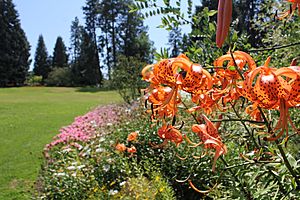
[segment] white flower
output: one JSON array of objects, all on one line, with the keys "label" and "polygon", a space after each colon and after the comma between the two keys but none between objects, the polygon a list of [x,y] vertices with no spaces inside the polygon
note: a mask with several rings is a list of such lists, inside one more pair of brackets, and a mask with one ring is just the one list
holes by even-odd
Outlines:
[{"label": "white flower", "polygon": [[85,165],[81,165],[76,167],[78,168],[76,169],[80,169],[79,170],[85,167]]},{"label": "white flower", "polygon": [[66,168],[69,170],[75,170],[77,168],[74,166],[70,166]]},{"label": "white flower", "polygon": [[96,153],[100,153],[105,151],[105,149],[103,148],[97,148],[96,151]]},{"label": "white flower", "polygon": [[71,174],[71,176],[76,177],[77,173],[76,175],[76,172],[75,172]]},{"label": "white flower", "polygon": [[104,165],[103,168],[104,171],[107,172],[109,171],[110,167],[110,165]]},{"label": "white flower", "polygon": [[121,186],[122,186],[126,184],[126,181],[124,181],[119,184]]},{"label": "white flower", "polygon": [[118,193],[118,190],[110,190],[109,193],[109,195],[114,195]]},{"label": "white flower", "polygon": [[60,173],[55,173],[52,175],[59,177],[66,176],[66,173],[62,172]]}]

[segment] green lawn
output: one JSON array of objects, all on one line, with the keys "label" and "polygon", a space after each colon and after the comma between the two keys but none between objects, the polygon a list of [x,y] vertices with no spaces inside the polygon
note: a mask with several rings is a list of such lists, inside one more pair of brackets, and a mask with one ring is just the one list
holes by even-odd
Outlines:
[{"label": "green lawn", "polygon": [[76,116],[81,115],[87,112],[92,108],[98,105],[113,103],[122,101],[120,97],[116,92],[110,91],[98,91],[94,89],[76,88],[26,87],[20,88],[1,88],[0,91],[0,181],[0,199],[30,199],[32,188],[38,174],[42,160],[42,152],[44,145],[50,142],[52,137],[56,135],[61,127],[70,124]]}]

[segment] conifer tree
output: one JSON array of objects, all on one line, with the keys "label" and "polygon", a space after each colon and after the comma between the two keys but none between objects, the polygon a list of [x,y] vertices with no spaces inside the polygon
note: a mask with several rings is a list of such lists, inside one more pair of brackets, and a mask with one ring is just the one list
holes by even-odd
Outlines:
[{"label": "conifer tree", "polygon": [[[91,67],[93,67],[93,69],[99,77],[95,79],[95,83],[94,83],[90,85],[100,84],[101,86],[102,78],[102,74],[100,70],[100,61],[99,52],[102,51],[98,48],[97,41],[97,36],[96,32],[98,27],[99,7],[99,0],[86,0],[86,6],[83,7],[84,15],[85,13],[85,18],[86,22],[85,23],[86,27],[85,28],[89,37],[89,42],[87,36],[83,37],[83,43],[92,43],[89,45],[89,49],[81,49],[81,54],[85,51],[89,51],[92,55],[89,56],[90,60],[91,58],[93,60],[88,61],[93,63]],[[82,54],[81,57],[82,59]]]},{"label": "conifer tree", "polygon": [[172,57],[176,57],[183,51],[179,48],[181,48],[182,44],[181,45],[183,37],[182,36],[181,29],[178,27],[174,27],[169,33],[168,39],[169,51],[171,52],[170,56]]},{"label": "conifer tree", "polygon": [[71,29],[71,36],[70,40],[71,46],[71,50],[72,58],[71,56],[72,62],[72,63],[76,63],[78,60],[79,55],[80,51],[80,45],[82,38],[82,32],[84,28],[80,23],[78,17],[75,17],[74,21],[72,22]]},{"label": "conifer tree", "polygon": [[35,54],[34,65],[34,70],[33,68],[34,75],[42,76],[42,80],[44,81],[48,76],[49,72],[51,71],[50,66],[50,64],[48,58],[48,53],[45,45],[44,40],[42,35],[40,35],[38,39],[38,42]]},{"label": "conifer tree", "polygon": [[0,0],[0,87],[9,86],[18,86],[23,84],[26,78],[28,71],[30,62],[29,59],[30,54],[29,53],[30,47],[25,34],[21,27],[19,17],[12,0]]},{"label": "conifer tree", "polygon": [[62,37],[59,36],[56,41],[55,48],[54,46],[53,58],[52,63],[53,67],[58,67],[62,68],[63,67],[67,67],[68,65],[68,56],[66,52],[66,47],[63,41]]},{"label": "conifer tree", "polygon": [[72,70],[74,78],[75,83],[78,85],[101,85],[103,77],[100,68],[97,55],[94,53],[98,50],[97,49],[93,40],[86,30],[82,30],[82,39],[80,47],[80,51],[78,61],[72,66]]}]

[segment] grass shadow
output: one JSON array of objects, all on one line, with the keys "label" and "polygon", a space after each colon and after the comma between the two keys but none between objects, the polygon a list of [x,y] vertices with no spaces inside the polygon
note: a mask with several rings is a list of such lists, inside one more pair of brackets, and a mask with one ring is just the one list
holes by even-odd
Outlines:
[{"label": "grass shadow", "polygon": [[77,92],[86,92],[93,93],[105,91],[109,91],[109,89],[107,88],[90,87],[79,87],[81,88],[77,88],[76,91]]}]

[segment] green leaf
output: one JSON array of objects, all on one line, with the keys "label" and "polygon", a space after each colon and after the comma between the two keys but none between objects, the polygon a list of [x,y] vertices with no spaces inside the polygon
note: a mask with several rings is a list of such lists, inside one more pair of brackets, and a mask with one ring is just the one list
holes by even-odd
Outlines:
[{"label": "green leaf", "polygon": [[236,71],[235,66],[229,66],[228,69],[232,71],[235,71],[235,69]]},{"label": "green leaf", "polygon": [[209,30],[210,32],[214,32],[215,30],[215,25],[214,24],[210,22],[209,25]]},{"label": "green leaf", "polygon": [[236,31],[234,31],[232,37],[232,42],[236,42],[238,39],[238,35]]},{"label": "green leaf", "polygon": [[214,16],[217,12],[216,10],[211,10],[209,11],[208,11],[207,15],[210,17]]}]

